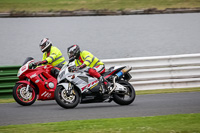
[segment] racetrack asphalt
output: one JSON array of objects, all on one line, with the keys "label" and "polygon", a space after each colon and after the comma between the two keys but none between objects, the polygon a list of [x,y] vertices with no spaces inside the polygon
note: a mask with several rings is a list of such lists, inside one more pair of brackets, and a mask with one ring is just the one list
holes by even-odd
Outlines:
[{"label": "racetrack asphalt", "polygon": [[78,120],[92,119],[105,118],[133,117],[151,116],[174,114],[200,113],[200,92],[188,92],[186,93],[178,93],[158,94],[138,95],[133,103],[129,105],[125,106],[121,106],[113,102],[109,103],[101,103],[83,104],[79,104],[76,108],[72,109],[65,109],[59,106],[54,100],[48,101],[36,101],[33,105],[29,106],[22,106],[16,103],[10,103],[0,104],[0,126],[7,125],[25,124],[40,123],[57,122],[59,121]]}]

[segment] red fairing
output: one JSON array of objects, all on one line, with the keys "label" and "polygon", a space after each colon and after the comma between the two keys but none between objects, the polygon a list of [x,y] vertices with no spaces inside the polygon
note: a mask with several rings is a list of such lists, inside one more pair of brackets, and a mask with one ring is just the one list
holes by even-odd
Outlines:
[{"label": "red fairing", "polygon": [[115,70],[108,75],[104,77],[105,79],[109,78],[112,74],[116,72],[116,70]]},{"label": "red fairing", "polygon": [[[46,65],[44,66],[40,66],[35,69],[30,69],[26,70],[19,78],[21,80],[16,83],[24,83],[30,85],[31,87],[36,89],[35,87],[36,85],[39,91],[38,98],[38,100],[53,100],[54,98],[54,92],[56,88],[57,83],[57,79],[52,76],[51,73],[51,69],[55,67],[52,66],[50,65]],[[30,82],[25,80],[25,79],[29,78]]]},{"label": "red fairing", "polygon": [[30,85],[30,82],[26,81],[27,80],[24,80],[16,82],[19,83],[24,83]]}]

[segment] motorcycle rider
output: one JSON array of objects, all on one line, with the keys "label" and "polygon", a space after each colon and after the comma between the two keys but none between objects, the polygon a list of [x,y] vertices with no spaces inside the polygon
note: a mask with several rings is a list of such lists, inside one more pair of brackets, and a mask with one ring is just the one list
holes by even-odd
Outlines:
[{"label": "motorcycle rider", "polygon": [[67,51],[69,58],[69,62],[74,61],[75,59],[75,63],[76,67],[75,70],[82,69],[86,67],[87,66],[89,67],[88,72],[90,76],[95,77],[99,79],[100,83],[103,83],[104,88],[107,93],[110,85],[101,75],[102,74],[105,72],[105,66],[103,62],[99,60],[99,59],[89,52],[85,50],[81,51],[79,46],[77,45],[71,45],[73,46],[68,47]]},{"label": "motorcycle rider", "polygon": [[34,64],[37,65],[51,65],[57,67],[61,69],[62,67],[66,62],[64,57],[63,57],[61,52],[57,47],[53,46],[52,47],[52,42],[47,38],[43,38],[45,39],[42,39],[39,45],[41,49],[42,53],[43,51],[43,56],[42,61],[39,61]]}]

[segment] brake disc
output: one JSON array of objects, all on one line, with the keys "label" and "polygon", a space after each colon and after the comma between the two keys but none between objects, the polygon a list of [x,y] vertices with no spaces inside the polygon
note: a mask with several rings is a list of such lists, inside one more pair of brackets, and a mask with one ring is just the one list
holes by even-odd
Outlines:
[{"label": "brake disc", "polygon": [[28,91],[26,91],[26,87],[22,87],[20,90],[20,94],[22,98],[27,100],[31,98],[32,97],[32,93],[31,93]]},{"label": "brake disc", "polygon": [[72,103],[74,101],[75,97],[75,94],[74,96],[72,92],[72,94],[68,94],[65,89],[63,91],[62,89],[61,96],[66,102]]}]

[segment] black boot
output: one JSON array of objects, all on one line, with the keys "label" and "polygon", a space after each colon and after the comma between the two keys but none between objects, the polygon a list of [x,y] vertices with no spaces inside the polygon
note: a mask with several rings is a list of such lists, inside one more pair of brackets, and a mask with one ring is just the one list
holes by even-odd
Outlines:
[{"label": "black boot", "polygon": [[[103,87],[103,89],[106,90],[102,92],[109,93],[110,84],[107,80],[106,81],[102,75],[99,79],[100,83]],[[104,83],[107,82],[107,84]]]}]

